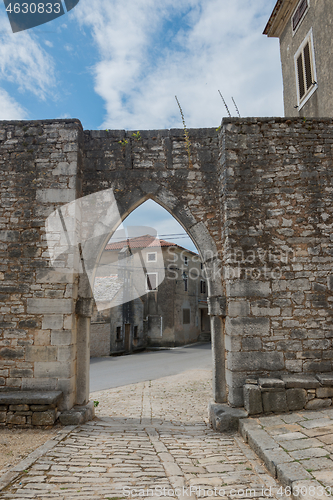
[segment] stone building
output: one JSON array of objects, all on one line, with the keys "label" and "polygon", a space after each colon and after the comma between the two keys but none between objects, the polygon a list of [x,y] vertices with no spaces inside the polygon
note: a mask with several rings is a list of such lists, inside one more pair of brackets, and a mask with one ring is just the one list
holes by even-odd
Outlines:
[{"label": "stone building", "polygon": [[283,79],[285,116],[292,117],[322,117],[333,116],[333,39],[332,34],[333,12],[333,4],[331,0],[278,0],[264,31],[268,37],[278,37],[280,41],[280,47]]},{"label": "stone building", "polygon": [[[118,268],[120,254],[131,255],[133,262],[128,264],[130,274],[131,286],[139,290],[141,285],[135,281],[145,280],[145,294],[125,303],[122,301],[123,287],[118,288],[114,297],[119,303],[110,308],[99,311],[94,308],[91,324],[91,356],[98,356],[135,351],[148,346],[161,347],[170,347],[183,345],[210,337],[210,325],[207,301],[207,289],[202,262],[197,254],[173,243],[147,235],[107,244],[101,258],[101,268],[115,273]],[[97,278],[97,289],[102,287],[105,280],[112,284],[112,295],[115,288],[114,284],[119,277],[115,274]],[[145,276],[137,273],[140,262],[145,269]],[[141,260],[135,257],[141,253]],[[158,259],[158,249],[162,254]]]}]

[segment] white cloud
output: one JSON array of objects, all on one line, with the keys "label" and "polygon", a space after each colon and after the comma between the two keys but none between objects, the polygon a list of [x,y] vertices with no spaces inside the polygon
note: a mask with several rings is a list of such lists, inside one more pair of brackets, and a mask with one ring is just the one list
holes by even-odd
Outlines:
[{"label": "white cloud", "polygon": [[235,98],[243,116],[283,115],[281,76],[278,41],[265,38],[261,33],[276,0],[166,0],[160,3],[153,0],[128,0],[125,5],[121,0],[95,1],[82,0],[75,14],[83,26],[90,27],[101,58],[93,69],[95,80],[95,90],[105,101],[106,115],[102,128],[154,128],[181,127],[181,121],[174,95],[177,94],[183,108],[188,127],[217,126],[226,113],[217,91],[219,88],[227,100],[232,114],[236,114],[232,105],[231,96]]},{"label": "white cloud", "polygon": [[34,36],[25,31],[13,34],[9,31],[8,24],[8,20],[3,15],[0,19],[0,80],[13,83],[17,87],[20,92],[30,91],[40,98],[45,99],[51,92],[55,84],[54,67],[54,63],[52,59],[42,47]]},{"label": "white cloud", "polygon": [[20,104],[15,101],[6,91],[0,88],[0,120],[18,120],[25,119],[27,114],[25,110],[22,108]]}]

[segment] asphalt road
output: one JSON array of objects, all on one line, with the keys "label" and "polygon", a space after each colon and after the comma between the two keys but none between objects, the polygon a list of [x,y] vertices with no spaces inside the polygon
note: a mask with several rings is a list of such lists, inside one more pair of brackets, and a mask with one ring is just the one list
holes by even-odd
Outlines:
[{"label": "asphalt road", "polygon": [[90,391],[92,392],[148,380],[152,380],[171,375],[175,375],[190,369],[212,369],[212,356],[210,343],[203,344],[158,351],[144,352],[128,355],[113,357],[92,358],[90,364]]}]

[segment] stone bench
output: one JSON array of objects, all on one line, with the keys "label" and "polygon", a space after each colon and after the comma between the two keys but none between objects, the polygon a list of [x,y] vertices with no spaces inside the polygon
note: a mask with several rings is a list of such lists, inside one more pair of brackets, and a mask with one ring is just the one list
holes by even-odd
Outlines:
[{"label": "stone bench", "polygon": [[243,387],[244,397],[244,407],[250,416],[265,413],[281,413],[291,411],[298,411],[303,409],[310,410],[317,410],[327,408],[332,406],[333,396],[333,373],[322,373],[317,375],[291,374],[281,375],[281,378],[260,378],[257,380],[248,379]]},{"label": "stone bench", "polygon": [[22,427],[41,426],[49,426],[54,425],[59,415],[57,406],[62,397],[62,391],[9,391],[7,392],[0,392],[0,425],[5,426],[18,426]]}]

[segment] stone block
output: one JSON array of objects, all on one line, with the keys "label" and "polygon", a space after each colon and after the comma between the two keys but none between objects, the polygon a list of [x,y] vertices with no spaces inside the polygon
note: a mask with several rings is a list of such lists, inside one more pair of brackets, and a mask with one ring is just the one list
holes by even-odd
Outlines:
[{"label": "stone block", "polygon": [[55,345],[59,346],[64,345],[69,345],[73,344],[74,340],[73,339],[73,335],[71,330],[55,330],[51,331],[51,345]]},{"label": "stone block", "polygon": [[250,317],[240,318],[234,318],[226,317],[226,334],[230,335],[245,336],[258,336],[262,337],[269,334],[270,330],[270,318],[258,317],[254,318]]},{"label": "stone block", "polygon": [[239,316],[244,317],[248,316],[250,312],[250,306],[249,302],[245,301],[230,301],[228,305],[228,315],[231,317],[235,317]]},{"label": "stone block", "polygon": [[316,374],[316,377],[323,386],[332,386],[333,388],[333,373],[318,373],[320,374]]},{"label": "stone block", "polygon": [[0,423],[5,423],[6,421],[6,412],[4,411],[0,411]]},{"label": "stone block", "polygon": [[281,412],[287,412],[288,410],[286,396],[286,391],[284,390],[280,391],[279,390],[272,392],[263,392],[262,395],[263,407],[265,413],[274,412],[278,413]]},{"label": "stone block", "polygon": [[250,384],[245,384],[243,388],[244,394],[244,408],[248,413],[250,415],[258,414],[262,413],[263,409],[262,404],[261,391],[259,386]]},{"label": "stone block", "polygon": [[305,375],[301,374],[297,375],[295,374],[293,375],[282,375],[281,377],[282,379],[285,383],[285,387],[288,388],[298,388],[311,389],[316,388],[320,386],[320,384],[316,377],[311,375]]},{"label": "stone block", "polygon": [[295,411],[300,410],[304,408],[307,401],[307,393],[305,389],[299,388],[292,388],[286,390],[287,408],[288,406],[289,411]]},{"label": "stone block", "polygon": [[49,314],[51,315],[44,315],[42,322],[42,329],[45,330],[50,329],[57,330],[62,329],[63,325],[63,315],[59,315],[53,314],[55,315]]},{"label": "stone block", "polygon": [[94,418],[94,405],[93,401],[89,401],[86,405],[80,406],[76,406],[70,410],[64,411],[60,413],[59,419],[61,424],[66,425],[78,425],[90,420]]},{"label": "stone block", "polygon": [[239,426],[239,420],[248,416],[247,412],[243,409],[233,408],[225,404],[218,404],[210,401],[208,409],[210,422],[214,430],[218,432],[222,432],[237,431]]},{"label": "stone block", "polygon": [[51,361],[49,362],[35,362],[35,378],[46,378],[48,377],[53,378],[70,378],[74,369],[73,363],[66,363],[55,361]]},{"label": "stone block", "polygon": [[279,464],[281,464],[293,462],[293,458],[279,447],[274,449],[267,449],[263,450],[260,457],[263,461],[268,470],[275,479],[277,473],[276,469]]},{"label": "stone block", "polygon": [[316,397],[319,398],[332,398],[333,396],[333,387],[322,387],[316,389]]},{"label": "stone block", "polygon": [[262,429],[256,430],[258,429],[250,429],[248,432],[248,443],[258,456],[262,459],[264,450],[273,449],[277,449],[278,445],[274,439],[268,435],[266,431]]},{"label": "stone block", "polygon": [[14,413],[7,413],[6,416],[6,422],[7,424],[16,425],[25,425],[26,423],[26,416],[21,415],[17,415]]},{"label": "stone block", "polygon": [[16,391],[0,392],[0,404],[6,403],[11,404],[28,404],[26,405],[35,404],[54,404],[61,400],[62,395],[62,391]]},{"label": "stone block", "polygon": [[49,362],[57,360],[57,347],[53,346],[26,346],[26,361],[35,362],[35,361],[42,362]]},{"label": "stone block", "polygon": [[49,188],[47,189],[41,189],[37,190],[36,197],[37,202],[42,203],[69,203],[75,199],[75,191],[68,189],[55,189]]},{"label": "stone block", "polygon": [[25,404],[18,404],[16,405],[9,405],[9,411],[14,411],[12,412],[21,411],[29,411],[29,405]]},{"label": "stone block", "polygon": [[68,314],[74,312],[74,303],[72,299],[60,299],[38,298],[27,298],[27,314],[46,314],[57,313]]},{"label": "stone block", "polygon": [[332,399],[321,399],[315,398],[310,401],[305,405],[305,409],[308,410],[317,410],[326,408],[330,407],[332,403]]},{"label": "stone block", "polygon": [[310,473],[306,471],[304,467],[299,463],[284,463],[276,465],[277,477],[278,481],[284,486],[291,486],[294,481],[313,479]]},{"label": "stone block", "polygon": [[30,405],[30,410],[34,412],[39,412],[47,411],[47,410],[55,408],[55,404],[51,404],[53,405]]},{"label": "stone block", "polygon": [[229,370],[236,371],[245,371],[250,372],[262,370],[275,371],[282,370],[284,366],[283,354],[279,352],[259,352],[251,351],[249,352],[229,352],[227,355],[227,366]]},{"label": "stone block", "polygon": [[242,350],[247,351],[260,351],[262,348],[262,341],[260,337],[244,337],[242,340]]},{"label": "stone block", "polygon": [[52,425],[55,423],[56,417],[56,410],[54,409],[49,409],[51,410],[35,412],[32,415],[32,425],[37,426],[45,426]]},{"label": "stone block", "polygon": [[227,283],[226,288],[228,297],[266,297],[270,295],[271,291],[269,282],[264,282],[252,280],[236,280],[231,283]]},{"label": "stone block", "polygon": [[258,383],[262,388],[275,388],[284,389],[285,385],[286,384],[282,381],[284,380],[273,378],[259,378]]}]

